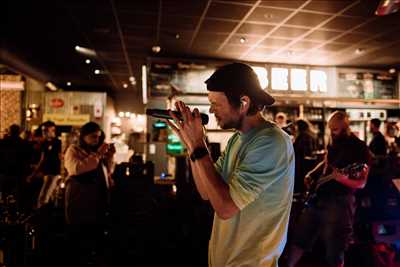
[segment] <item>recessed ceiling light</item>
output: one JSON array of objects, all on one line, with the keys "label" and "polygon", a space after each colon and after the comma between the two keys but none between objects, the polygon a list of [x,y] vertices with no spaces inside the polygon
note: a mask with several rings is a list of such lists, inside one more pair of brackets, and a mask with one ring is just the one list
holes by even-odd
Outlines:
[{"label": "recessed ceiling light", "polygon": [[360,54],[364,52],[365,50],[362,48],[357,48],[355,51],[356,54]]},{"label": "recessed ceiling light", "polygon": [[392,74],[396,73],[396,69],[394,68],[390,68],[389,71],[390,74]]},{"label": "recessed ceiling light", "polygon": [[128,86],[127,82],[126,84],[125,82],[123,85],[123,88],[127,88]]},{"label": "recessed ceiling light", "polygon": [[71,86],[71,82],[67,82],[67,86]]},{"label": "recessed ceiling light", "polygon": [[77,45],[76,47],[75,45],[75,49],[76,51],[80,51],[81,47]]},{"label": "recessed ceiling light", "polygon": [[100,70],[98,69],[97,69],[93,72],[97,75],[100,74]]},{"label": "recessed ceiling light", "polygon": [[274,15],[270,13],[266,13],[265,15],[264,13],[264,17],[267,19],[271,19],[275,16]]},{"label": "recessed ceiling light", "polygon": [[161,51],[161,47],[159,46],[154,46],[153,45],[152,50],[154,53],[159,53]]},{"label": "recessed ceiling light", "polygon": [[118,115],[120,117],[124,117],[125,112],[124,114],[124,112],[119,112]]},{"label": "recessed ceiling light", "polygon": [[244,44],[242,43],[245,43],[247,41],[246,38],[242,37],[239,39],[240,43]]},{"label": "recessed ceiling light", "polygon": [[91,62],[91,60],[90,59],[86,59],[85,62],[86,64],[90,64]]},{"label": "recessed ceiling light", "polygon": [[180,34],[177,33],[175,36],[176,39],[180,39]]},{"label": "recessed ceiling light", "polygon": [[136,80],[134,76],[130,76],[129,79],[130,82],[135,82]]}]

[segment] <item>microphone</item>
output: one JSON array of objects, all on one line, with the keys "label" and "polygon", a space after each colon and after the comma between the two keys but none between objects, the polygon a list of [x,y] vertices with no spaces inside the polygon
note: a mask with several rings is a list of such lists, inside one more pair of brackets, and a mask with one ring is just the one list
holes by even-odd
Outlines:
[{"label": "microphone", "polygon": [[[147,109],[146,112],[147,115],[152,116],[157,118],[172,119],[174,119],[169,115],[170,110],[154,109]],[[207,124],[209,120],[209,116],[207,114],[201,113],[200,113],[202,124],[205,125]],[[172,111],[172,113],[176,115],[181,121],[182,119],[182,117],[180,112],[176,111]],[[193,112],[192,115],[194,116]]]}]

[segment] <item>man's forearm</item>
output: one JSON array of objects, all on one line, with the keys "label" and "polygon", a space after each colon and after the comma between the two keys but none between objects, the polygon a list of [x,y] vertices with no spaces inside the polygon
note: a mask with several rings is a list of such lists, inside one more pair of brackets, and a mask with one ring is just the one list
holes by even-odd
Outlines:
[{"label": "man's forearm", "polygon": [[213,162],[209,154],[206,156],[197,160],[193,163],[194,166],[197,170],[197,176],[198,177],[194,178],[199,180],[200,184],[204,185],[205,192],[213,208],[219,217],[223,219],[227,219],[231,217],[237,213],[239,209],[235,204],[232,199],[230,195],[229,188],[228,184],[225,183],[220,175],[216,170]]},{"label": "man's forearm", "polygon": [[196,186],[197,190],[202,198],[204,200],[208,200],[207,192],[205,186],[204,182],[201,179],[199,175],[199,171],[198,168],[194,162],[190,160],[190,163],[194,181]]}]

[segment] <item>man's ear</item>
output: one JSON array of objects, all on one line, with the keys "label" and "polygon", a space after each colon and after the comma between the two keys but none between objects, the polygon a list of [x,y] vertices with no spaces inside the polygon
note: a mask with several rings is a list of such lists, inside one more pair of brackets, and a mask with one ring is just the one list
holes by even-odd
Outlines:
[{"label": "man's ear", "polygon": [[250,98],[247,96],[242,96],[240,100],[241,103],[240,108],[241,106],[241,110],[245,110],[247,112],[249,108],[250,102]]}]

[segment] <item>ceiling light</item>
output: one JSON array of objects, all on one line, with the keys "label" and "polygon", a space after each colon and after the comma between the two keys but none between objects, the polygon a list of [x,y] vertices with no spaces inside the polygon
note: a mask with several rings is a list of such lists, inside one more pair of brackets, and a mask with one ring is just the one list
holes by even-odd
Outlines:
[{"label": "ceiling light", "polygon": [[390,68],[389,71],[390,74],[392,74],[396,73],[396,69],[394,68]]},{"label": "ceiling light", "polygon": [[97,55],[95,51],[95,50],[88,48],[82,47],[77,45],[76,47],[75,45],[75,50],[79,53],[89,56],[91,56],[95,57]]},{"label": "ceiling light", "polygon": [[242,44],[246,42],[247,41],[246,38],[242,37],[241,37],[239,41],[241,42],[239,43],[243,43]]},{"label": "ceiling light", "polygon": [[272,19],[274,17],[273,14],[269,13],[265,13],[267,14],[264,14],[264,17],[267,19]]},{"label": "ceiling light", "polygon": [[120,117],[124,117],[125,112],[124,114],[124,112],[119,112],[118,115]]},{"label": "ceiling light", "polygon": [[158,46],[154,46],[153,45],[152,50],[154,53],[159,53],[161,51],[161,47],[157,45]]},{"label": "ceiling light", "polygon": [[48,82],[44,85],[52,91],[57,91],[58,89],[53,83],[49,82]]},{"label": "ceiling light", "polygon": [[100,70],[98,69],[97,69],[93,72],[97,75],[101,74],[100,73]]},{"label": "ceiling light", "polygon": [[71,86],[71,82],[67,82],[67,86]]},{"label": "ceiling light", "polygon": [[131,114],[130,112],[125,112],[125,117],[129,118]]},{"label": "ceiling light", "polygon": [[135,82],[136,80],[134,76],[130,76],[129,79],[130,82]]},{"label": "ceiling light", "polygon": [[128,88],[128,84],[126,83],[124,83],[123,86],[123,88]]},{"label": "ceiling light", "polygon": [[180,39],[180,34],[177,33],[175,36],[176,39]]},{"label": "ceiling light", "polygon": [[356,54],[360,54],[364,52],[364,49],[362,48],[357,48],[355,52]]},{"label": "ceiling light", "polygon": [[86,59],[85,62],[86,64],[90,64],[91,62],[91,60],[90,59]]}]

